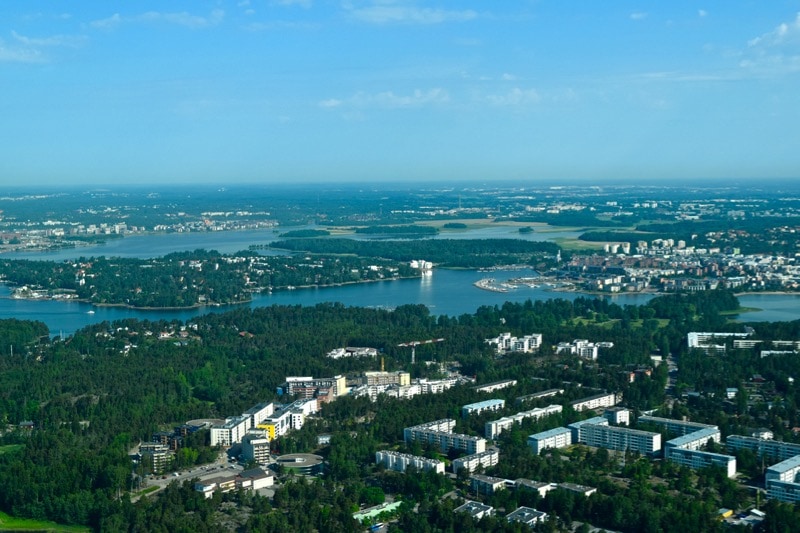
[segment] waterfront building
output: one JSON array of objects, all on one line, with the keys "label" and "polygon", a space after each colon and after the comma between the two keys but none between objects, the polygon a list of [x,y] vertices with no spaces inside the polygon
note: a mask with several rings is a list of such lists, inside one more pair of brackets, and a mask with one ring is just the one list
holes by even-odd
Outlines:
[{"label": "waterfront building", "polygon": [[529,436],[527,442],[532,449],[535,455],[539,455],[544,449],[551,448],[562,448],[572,444],[572,430],[567,428],[560,427],[538,433]]}]

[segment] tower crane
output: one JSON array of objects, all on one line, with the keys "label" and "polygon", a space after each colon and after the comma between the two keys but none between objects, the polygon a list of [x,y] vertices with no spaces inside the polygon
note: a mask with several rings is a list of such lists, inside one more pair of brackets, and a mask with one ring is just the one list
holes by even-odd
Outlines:
[{"label": "tower crane", "polygon": [[401,343],[396,346],[401,347],[411,347],[411,365],[415,364],[415,352],[416,346],[424,344],[429,344],[442,342],[446,339],[442,338],[437,338],[435,339],[430,339],[418,341],[412,341]]}]

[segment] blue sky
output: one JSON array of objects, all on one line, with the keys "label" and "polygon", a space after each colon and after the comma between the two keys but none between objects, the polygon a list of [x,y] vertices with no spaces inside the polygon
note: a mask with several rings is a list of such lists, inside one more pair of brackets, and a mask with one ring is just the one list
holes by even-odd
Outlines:
[{"label": "blue sky", "polygon": [[800,1],[481,1],[345,0],[91,1],[73,2],[28,0],[0,3],[0,185],[229,182],[509,180],[634,180],[651,183],[678,180],[800,178]]}]

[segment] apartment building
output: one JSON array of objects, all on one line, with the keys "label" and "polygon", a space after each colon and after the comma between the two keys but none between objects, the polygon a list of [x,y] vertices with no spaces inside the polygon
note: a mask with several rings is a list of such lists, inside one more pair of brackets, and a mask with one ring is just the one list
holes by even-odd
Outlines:
[{"label": "apartment building", "polygon": [[800,444],[786,442],[769,439],[738,435],[729,435],[726,440],[726,447],[729,451],[734,452],[741,449],[747,449],[753,451],[759,457],[765,457],[779,461],[784,461],[790,458],[800,455]]},{"label": "apartment building", "polygon": [[529,353],[537,351],[542,346],[542,334],[533,334],[520,337],[512,336],[510,332],[505,332],[494,338],[488,339],[484,339],[486,343],[494,346],[497,353],[500,354],[511,352],[520,352]]},{"label": "apartment building", "polygon": [[618,403],[618,399],[616,393],[602,393],[574,401],[569,404],[575,411],[592,410],[607,407],[613,407]]},{"label": "apartment building", "polygon": [[611,425],[622,425],[626,426],[630,425],[630,421],[631,411],[625,408],[617,407],[606,409],[604,412],[603,417],[607,419]]},{"label": "apartment building", "polygon": [[582,435],[581,434],[581,428],[585,425],[591,424],[598,425],[608,425],[608,421],[606,418],[599,416],[576,422],[568,425],[568,427],[571,431],[572,435],[571,437],[573,443],[577,443],[581,442]]},{"label": "apartment building", "polygon": [[496,439],[503,431],[524,420],[530,418],[537,419],[552,415],[561,413],[563,409],[561,405],[553,404],[543,408],[538,408],[522,412],[485,423],[485,437],[491,440]]},{"label": "apartment building", "polygon": [[732,456],[702,451],[695,449],[672,447],[674,448],[665,448],[665,459],[692,469],[698,469],[713,466],[717,466],[723,468],[730,479],[736,475],[736,458]]},{"label": "apartment building", "polygon": [[331,401],[340,396],[346,395],[348,391],[346,384],[346,378],[342,375],[338,375],[331,378],[293,377],[287,377],[286,382],[278,388],[278,395],[295,395],[303,399],[318,398],[323,401]]},{"label": "apartment building", "polygon": [[488,468],[497,464],[499,460],[499,450],[496,448],[491,448],[484,451],[459,458],[452,461],[452,468],[454,473],[458,473],[458,470],[465,469],[469,472],[473,472],[480,467]]},{"label": "apartment building", "polygon": [[564,393],[564,389],[554,388],[550,389],[536,393],[520,396],[515,399],[515,404],[523,404],[535,400],[554,396]]},{"label": "apartment building", "polygon": [[390,385],[409,386],[411,382],[410,373],[402,371],[387,372],[385,371],[368,371],[364,373],[364,378],[367,386],[386,386]]},{"label": "apartment building", "polygon": [[470,454],[480,453],[486,451],[486,440],[481,437],[452,433],[455,423],[453,419],[445,419],[404,429],[404,441],[408,444],[415,442],[419,442],[438,447],[441,451],[446,452],[452,449],[460,450]]},{"label": "apartment building", "polygon": [[800,456],[796,456],[785,460],[768,468],[765,475],[767,492],[767,497],[781,501],[791,503],[795,503],[800,502],[800,483],[797,482],[800,474]]},{"label": "apartment building", "polygon": [[139,454],[142,464],[150,467],[152,473],[162,473],[169,466],[173,454],[168,445],[153,443],[142,443],[139,447]]},{"label": "apartment building", "polygon": [[562,448],[572,444],[572,430],[567,428],[559,427],[542,432],[530,435],[527,441],[528,445],[532,448],[534,454],[539,455],[544,449],[551,448]]},{"label": "apartment building", "polygon": [[270,442],[264,430],[252,429],[242,438],[242,458],[246,461],[254,461],[259,464],[265,464],[269,463],[270,457]]},{"label": "apartment building", "polygon": [[223,424],[213,425],[210,429],[210,446],[219,446],[228,447],[236,443],[239,443],[244,436],[251,427],[251,417],[246,415],[233,417],[227,418]]},{"label": "apartment building", "polygon": [[641,415],[638,420],[640,424],[645,423],[663,427],[667,433],[675,434],[681,436],[698,431],[703,429],[712,428],[718,429],[717,426],[706,424],[681,420],[670,419],[666,418],[647,415]]},{"label": "apartment building", "polygon": [[465,417],[473,415],[478,415],[484,412],[489,412],[498,411],[504,408],[505,404],[505,400],[501,399],[491,399],[465,405],[461,409],[462,416]]},{"label": "apartment building", "polygon": [[585,424],[580,427],[578,442],[589,446],[619,451],[631,451],[640,453],[644,455],[652,456],[661,450],[661,434],[622,427],[594,424]]},{"label": "apartment building", "polygon": [[445,466],[444,462],[438,460],[392,451],[376,451],[376,463],[385,466],[387,469],[399,472],[405,472],[408,467],[414,467],[421,471],[427,471],[432,470],[437,473],[443,474],[445,470]]},{"label": "apartment building", "polygon": [[722,440],[720,430],[715,426],[700,429],[691,433],[688,433],[670,440],[665,443],[665,456],[667,450],[677,448],[687,450],[698,450],[712,441],[718,443]]}]

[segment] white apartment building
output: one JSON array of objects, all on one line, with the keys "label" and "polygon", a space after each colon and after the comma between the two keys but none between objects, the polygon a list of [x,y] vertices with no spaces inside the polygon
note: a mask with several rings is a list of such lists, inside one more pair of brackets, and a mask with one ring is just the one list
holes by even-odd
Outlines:
[{"label": "white apartment building", "polygon": [[665,443],[665,455],[667,450],[677,448],[687,450],[698,450],[707,445],[711,440],[719,444],[721,440],[721,434],[718,428],[715,426],[697,430],[697,431],[680,436],[670,440]]},{"label": "white apartment building", "polygon": [[452,449],[460,450],[470,454],[480,453],[486,450],[486,440],[480,437],[452,433],[452,430],[455,425],[455,421],[451,419],[444,419],[404,429],[404,441],[408,444],[415,442],[420,442],[438,447],[442,452],[446,452]]},{"label": "white apartment building", "polygon": [[608,420],[610,424],[615,425],[623,425],[627,426],[630,425],[630,417],[631,413],[629,409],[618,407],[613,408],[605,410],[603,416]]},{"label": "white apartment building", "polygon": [[692,469],[699,469],[714,465],[722,468],[726,471],[727,477],[731,478],[735,476],[736,472],[736,458],[732,456],[727,455],[701,451],[696,449],[680,448],[672,447],[674,448],[665,448],[665,459]]},{"label": "white apartment building", "polygon": [[465,405],[461,408],[462,416],[466,417],[472,415],[477,415],[485,412],[494,411],[498,411],[504,408],[505,404],[505,400],[501,399],[491,399]]},{"label": "white apartment building", "polygon": [[747,449],[755,452],[758,457],[767,457],[779,461],[784,461],[790,458],[800,455],[800,444],[786,442],[748,436],[736,435],[729,435],[726,440],[726,448],[730,451],[734,451],[742,449]]},{"label": "white apartment building", "polygon": [[593,424],[585,424],[580,427],[578,442],[589,446],[619,451],[631,451],[651,456],[661,450],[661,434],[622,427]]},{"label": "white apartment building", "polygon": [[459,458],[452,461],[453,472],[456,473],[461,469],[465,469],[469,472],[474,472],[480,465],[484,468],[488,468],[497,464],[499,460],[499,450],[495,448],[491,448],[482,452],[477,453]]},{"label": "white apartment building", "polygon": [[269,463],[270,457],[270,441],[267,437],[265,431],[261,430],[251,430],[242,438],[242,458],[246,461],[254,461],[259,464],[265,464]]},{"label": "white apartment building", "polygon": [[485,342],[495,347],[497,353],[500,354],[511,352],[522,352],[529,353],[537,351],[542,346],[542,334],[537,334],[526,335],[522,337],[518,337],[512,336],[510,332],[505,332],[494,338],[485,339]]},{"label": "white apartment building", "polygon": [[563,409],[561,405],[553,404],[543,408],[538,408],[522,412],[485,423],[485,437],[491,440],[496,439],[503,431],[524,420],[530,418],[537,419],[556,414],[561,413]]},{"label": "white apartment building", "polygon": [[400,472],[405,472],[408,467],[412,466],[422,471],[432,470],[439,474],[443,474],[445,470],[444,462],[437,460],[427,458],[393,451],[376,451],[376,463],[383,465],[388,469]]},{"label": "white apartment building", "polygon": [[492,392],[517,385],[517,380],[513,379],[509,379],[488,383],[473,387],[476,392],[481,392],[488,393]]},{"label": "white apartment building", "polygon": [[256,405],[244,412],[242,416],[248,416],[250,419],[250,427],[254,427],[260,424],[270,416],[271,416],[274,411],[274,404],[271,402],[265,402]]},{"label": "white apartment building", "polygon": [[614,407],[618,402],[616,393],[603,393],[571,402],[570,405],[575,411],[591,410],[606,407]]},{"label": "white apartment building", "polygon": [[800,456],[796,456],[771,466],[767,469],[765,477],[768,498],[775,499],[785,502],[794,503],[800,502],[800,484],[798,479],[800,472]]},{"label": "white apartment building", "polygon": [[560,427],[534,434],[528,437],[527,443],[532,448],[534,455],[539,455],[544,449],[551,448],[561,448],[566,447],[572,444],[572,431],[567,428]]},{"label": "white apartment building", "polygon": [[651,424],[663,427],[667,433],[676,434],[682,436],[704,429],[712,428],[718,430],[717,426],[713,425],[688,421],[671,419],[646,415],[641,415],[638,420],[639,423],[644,423]]},{"label": "white apartment building", "polygon": [[246,415],[227,418],[223,424],[213,425],[210,430],[210,446],[219,446],[228,447],[236,443],[239,443],[244,436],[251,427],[251,417]]}]

